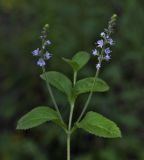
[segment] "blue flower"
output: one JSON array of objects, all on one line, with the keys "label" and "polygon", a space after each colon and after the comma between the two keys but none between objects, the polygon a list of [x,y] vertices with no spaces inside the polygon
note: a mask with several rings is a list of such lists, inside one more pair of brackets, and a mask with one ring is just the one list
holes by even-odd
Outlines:
[{"label": "blue flower", "polygon": [[110,45],[113,45],[114,43],[113,39],[112,38],[108,38],[107,40]]},{"label": "blue flower", "polygon": [[115,43],[111,37],[112,32],[113,34],[114,28],[114,27],[116,19],[116,15],[113,15],[108,23],[108,27],[105,29],[104,30],[104,31],[100,33],[100,37],[102,37],[97,41],[96,46],[97,47],[93,50],[92,51],[92,55],[97,56],[96,59],[97,57],[98,63],[96,64],[96,68],[98,72],[101,67],[103,59],[104,60],[109,61],[111,58],[111,54],[109,53],[113,52],[111,50],[111,46],[115,44]]},{"label": "blue flower", "polygon": [[104,41],[103,40],[99,40],[97,41],[98,47],[102,48],[104,44]]},{"label": "blue flower", "polygon": [[109,61],[111,59],[109,54],[112,52],[109,47],[105,49],[105,53],[107,55],[103,58],[107,61]]},{"label": "blue flower", "polygon": [[37,65],[41,66],[41,67],[46,65],[45,60],[44,62],[43,58],[41,58],[37,61]]},{"label": "blue flower", "polygon": [[92,54],[95,56],[99,54],[98,53],[97,49],[93,49],[95,50],[92,50]]},{"label": "blue flower", "polygon": [[109,55],[106,55],[105,58],[106,61],[109,61],[111,59]]},{"label": "blue flower", "polygon": [[106,55],[110,54],[112,52],[109,47],[105,49],[105,51]]},{"label": "blue flower", "polygon": [[39,52],[39,48],[38,48],[32,52],[33,56],[38,56]]},{"label": "blue flower", "polygon": [[97,71],[98,70],[99,70],[101,66],[101,64],[100,63],[96,64]]},{"label": "blue flower", "polygon": [[51,54],[47,51],[44,55],[44,58],[47,60],[51,58]]}]

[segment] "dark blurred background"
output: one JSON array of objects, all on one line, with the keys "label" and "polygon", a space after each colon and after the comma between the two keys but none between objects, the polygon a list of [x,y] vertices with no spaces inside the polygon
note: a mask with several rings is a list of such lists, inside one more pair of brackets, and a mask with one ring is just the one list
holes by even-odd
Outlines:
[{"label": "dark blurred background", "polygon": [[[57,159],[62,160],[66,159],[66,138],[63,131],[51,123],[45,124],[37,128],[25,131],[19,131],[15,130],[17,120],[24,114],[36,106],[49,104],[49,106],[53,106],[49,97],[44,83],[40,78],[41,69],[37,66],[34,57],[30,54],[33,50],[41,45],[39,38],[41,30],[45,23],[50,23],[49,39],[53,42],[50,51],[53,56],[47,67],[48,70],[53,70],[62,71],[71,78],[72,76],[71,69],[62,61],[61,57],[70,57],[80,50],[84,50],[90,52],[94,48],[94,44],[99,38],[99,34],[107,25],[109,19],[113,13],[118,14],[118,19],[117,28],[115,32],[114,37],[116,44],[113,48],[112,59],[109,63],[104,63],[100,76],[109,84],[111,88],[109,92],[102,94],[94,94],[89,109],[103,114],[117,123],[121,129],[123,134],[123,139],[105,139],[96,137],[80,130],[73,136],[72,143],[72,160],[144,160],[144,115],[144,58],[144,1],[140,0],[72,0],[4,0],[0,0],[0,160],[55,160]],[[69,111],[69,107],[65,99],[64,95],[54,90],[55,95],[61,111],[66,118]],[[92,58],[88,65],[80,72],[79,79],[88,76],[94,75],[95,71],[95,60]],[[75,120],[83,105],[87,95],[83,95],[78,99],[75,112]]]}]

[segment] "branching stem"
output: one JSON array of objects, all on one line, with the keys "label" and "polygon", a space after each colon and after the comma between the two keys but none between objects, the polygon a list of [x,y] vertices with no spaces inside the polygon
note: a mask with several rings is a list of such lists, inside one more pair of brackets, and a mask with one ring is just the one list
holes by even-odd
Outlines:
[{"label": "branching stem", "polygon": [[[75,103],[73,102],[75,101],[71,102],[70,108],[70,112],[68,125],[67,138],[67,160],[70,160],[71,158],[71,135],[72,121],[74,109]],[[77,72],[74,72],[73,77],[73,86],[75,86],[77,77]]]}]

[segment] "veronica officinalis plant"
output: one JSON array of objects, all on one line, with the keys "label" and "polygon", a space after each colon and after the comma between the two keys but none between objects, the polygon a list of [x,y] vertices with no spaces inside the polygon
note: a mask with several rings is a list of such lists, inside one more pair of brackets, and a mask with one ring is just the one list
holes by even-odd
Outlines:
[{"label": "veronica officinalis plant", "polygon": [[[50,96],[52,100],[54,109],[50,107],[46,106],[39,106],[33,109],[22,117],[18,122],[17,129],[29,129],[40,125],[46,122],[51,121],[53,122],[64,130],[67,137],[67,160],[70,160],[70,151],[71,137],[73,133],[77,131],[78,127],[92,134],[100,137],[109,138],[114,138],[121,137],[121,132],[115,123],[102,115],[98,113],[91,111],[86,113],[89,103],[94,92],[105,92],[109,90],[109,87],[107,83],[99,77],[99,73],[101,68],[103,67],[102,62],[111,60],[112,47],[115,43],[111,37],[113,31],[117,16],[114,14],[109,21],[108,26],[100,35],[100,39],[95,43],[95,47],[92,51],[92,55],[96,58],[96,67],[95,65],[96,72],[93,77],[88,77],[77,81],[77,75],[80,70],[87,64],[90,59],[90,54],[86,52],[82,51],[75,54],[72,59],[64,58],[62,59],[69,65],[70,65],[73,71],[73,80],[71,81],[67,76],[62,73],[55,71],[46,71],[45,67],[47,62],[52,58],[52,54],[50,53],[48,49],[51,44],[47,37],[48,33],[48,25],[46,24],[43,29],[40,37],[42,42],[42,46],[33,51],[32,54],[37,60],[37,65],[42,68],[42,73],[40,76],[45,82]],[[51,86],[56,88],[65,94],[69,103],[70,107],[69,118],[67,123],[65,122],[57,104],[51,88]],[[80,114],[77,119],[73,124],[72,122],[76,100],[79,95],[85,93],[89,93],[88,97],[84,105]]]}]

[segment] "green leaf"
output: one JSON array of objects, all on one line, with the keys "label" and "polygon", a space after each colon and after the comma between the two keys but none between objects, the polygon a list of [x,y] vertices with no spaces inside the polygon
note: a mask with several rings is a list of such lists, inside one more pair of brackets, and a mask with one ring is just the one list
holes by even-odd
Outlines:
[{"label": "green leaf", "polygon": [[50,108],[46,106],[39,106],[41,107],[37,107],[33,109],[22,117],[18,122],[17,127],[17,129],[29,129],[40,125],[48,121],[55,121],[59,119],[57,113],[57,112]]},{"label": "green leaf", "polygon": [[88,132],[97,136],[108,138],[114,138],[121,137],[121,132],[120,130],[114,122],[108,119],[100,114],[91,111],[87,113],[83,120],[76,124],[78,128],[81,128]]},{"label": "green leaf", "polygon": [[87,52],[81,51],[77,53],[72,57],[74,58],[70,59],[64,58],[62,59],[69,64],[73,69],[76,73],[78,71],[89,61],[90,57],[90,56]]},{"label": "green leaf", "polygon": [[78,63],[70,59],[64,58],[62,58],[63,60],[71,66],[74,71],[76,71],[80,68],[79,67]]},{"label": "green leaf", "polygon": [[72,84],[69,78],[67,77],[63,74],[59,72],[54,71],[50,71],[50,72],[43,73],[40,77],[45,80],[47,80],[50,84],[66,94],[66,95],[70,96],[72,88]]},{"label": "green leaf", "polygon": [[90,77],[91,78],[87,78],[77,81],[77,82],[74,89],[75,90],[75,94],[78,95],[82,93],[85,93],[93,91],[94,92],[104,92],[110,89],[109,88],[109,87],[106,82],[105,82],[101,79],[100,78],[96,78]]},{"label": "green leaf", "polygon": [[75,55],[73,56],[72,60],[76,62],[79,66],[78,70],[80,70],[86,63],[87,65],[88,60],[89,62],[90,57],[89,53],[88,53],[84,51],[81,51],[79,52]]}]

